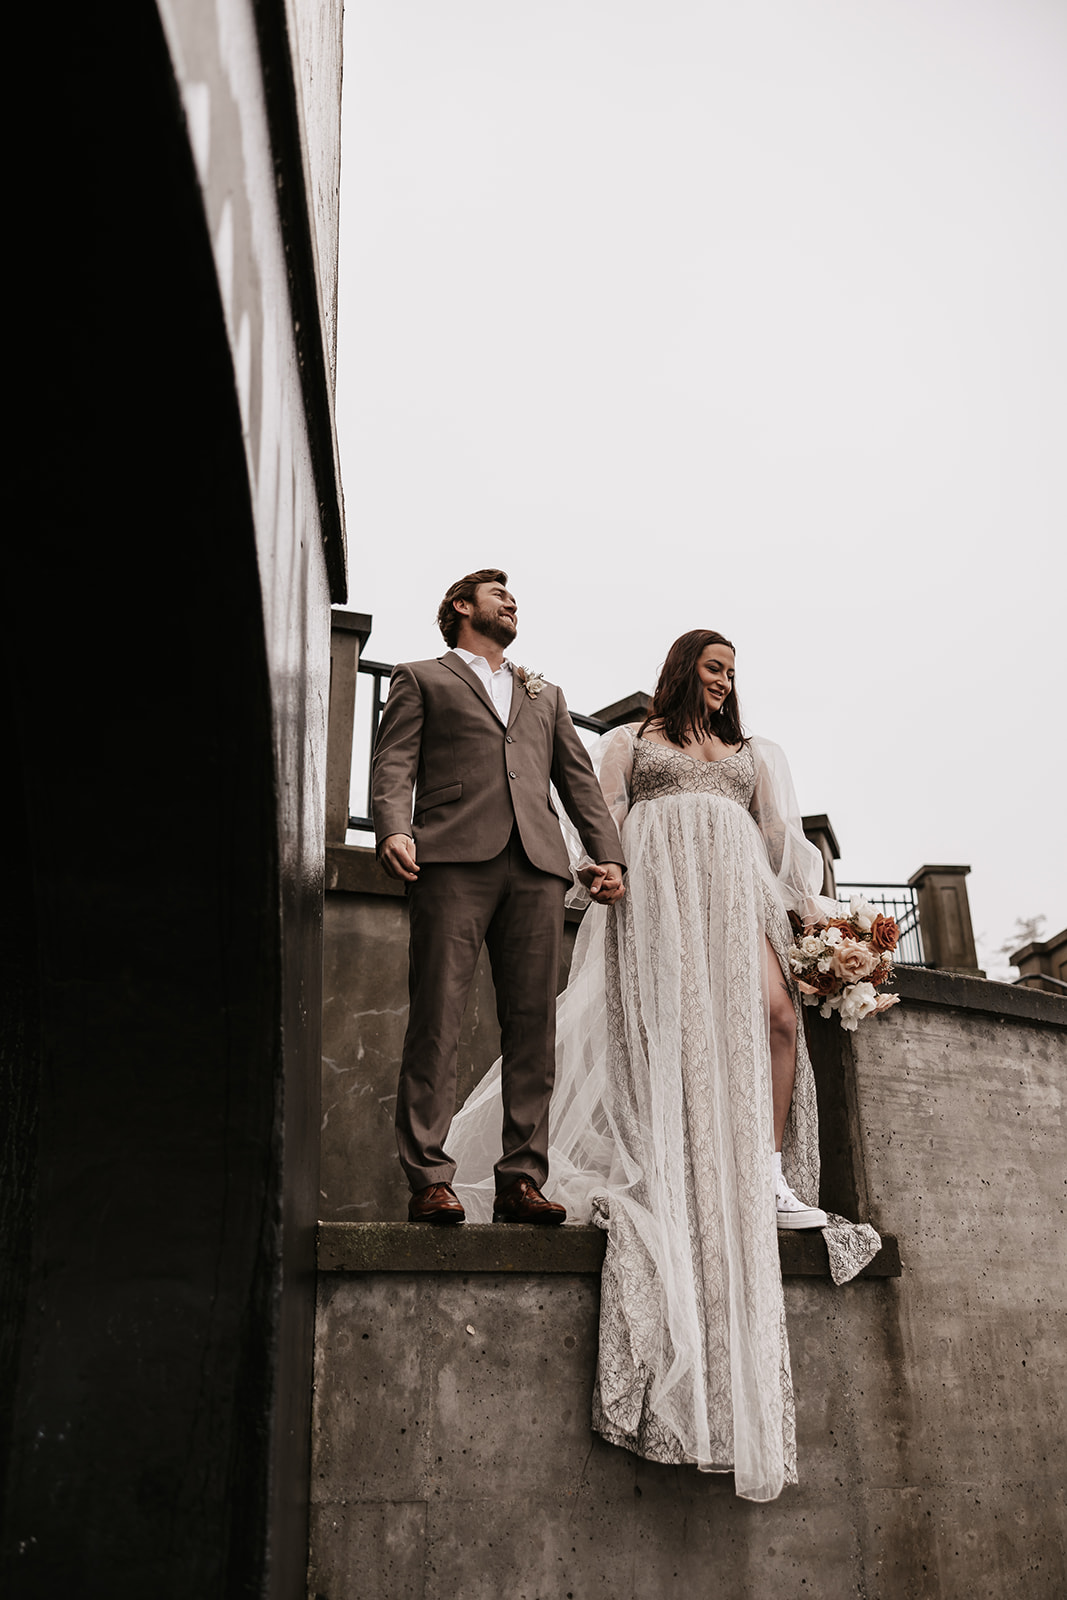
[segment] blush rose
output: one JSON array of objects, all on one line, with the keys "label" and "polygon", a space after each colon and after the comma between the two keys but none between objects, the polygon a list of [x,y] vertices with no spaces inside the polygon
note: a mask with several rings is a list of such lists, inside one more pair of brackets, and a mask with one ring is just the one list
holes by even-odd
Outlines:
[{"label": "blush rose", "polygon": [[832,965],[834,972],[846,983],[855,983],[868,978],[879,964],[878,956],[865,944],[845,940],[833,952]]}]

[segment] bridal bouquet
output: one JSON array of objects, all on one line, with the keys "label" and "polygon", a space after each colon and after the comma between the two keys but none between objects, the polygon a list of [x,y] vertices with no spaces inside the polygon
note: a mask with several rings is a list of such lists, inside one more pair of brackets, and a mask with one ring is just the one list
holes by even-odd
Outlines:
[{"label": "bridal bouquet", "polygon": [[899,931],[895,920],[880,913],[861,896],[853,895],[848,916],[831,918],[798,932],[787,956],[805,1005],[819,1005],[823,1018],[836,1011],[843,1029],[854,1032],[864,1017],[883,1012],[899,1002],[899,996],[876,993],[878,987],[891,979]]}]

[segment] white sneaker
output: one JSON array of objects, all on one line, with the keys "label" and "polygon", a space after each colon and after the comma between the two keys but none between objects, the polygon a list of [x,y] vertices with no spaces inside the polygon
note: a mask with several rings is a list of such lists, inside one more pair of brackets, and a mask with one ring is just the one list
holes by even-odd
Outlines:
[{"label": "white sneaker", "polygon": [[828,1221],[827,1215],[822,1209],[805,1205],[793,1192],[782,1176],[776,1179],[777,1229],[791,1229],[796,1230],[820,1228],[826,1226]]}]

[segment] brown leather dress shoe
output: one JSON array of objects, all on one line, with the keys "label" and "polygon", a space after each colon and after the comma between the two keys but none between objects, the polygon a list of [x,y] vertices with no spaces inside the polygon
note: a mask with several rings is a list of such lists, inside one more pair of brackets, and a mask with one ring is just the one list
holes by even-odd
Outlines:
[{"label": "brown leather dress shoe", "polygon": [[465,1210],[448,1183],[432,1184],[413,1194],[408,1207],[408,1220],[414,1222],[425,1222],[438,1225],[450,1225],[465,1222]]},{"label": "brown leather dress shoe", "polygon": [[561,1205],[548,1201],[534,1183],[527,1176],[520,1176],[517,1180],[496,1195],[493,1211],[493,1222],[522,1223],[545,1225],[560,1225],[566,1220],[566,1209]]}]

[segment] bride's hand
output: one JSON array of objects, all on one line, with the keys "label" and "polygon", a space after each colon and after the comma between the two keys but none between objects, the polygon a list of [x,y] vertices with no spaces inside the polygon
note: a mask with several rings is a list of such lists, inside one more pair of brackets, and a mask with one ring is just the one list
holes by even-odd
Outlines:
[{"label": "bride's hand", "polygon": [[622,881],[622,868],[617,863],[601,863],[581,870],[578,875],[582,882],[587,886],[591,897],[597,904],[613,904],[625,896],[625,888]]}]

